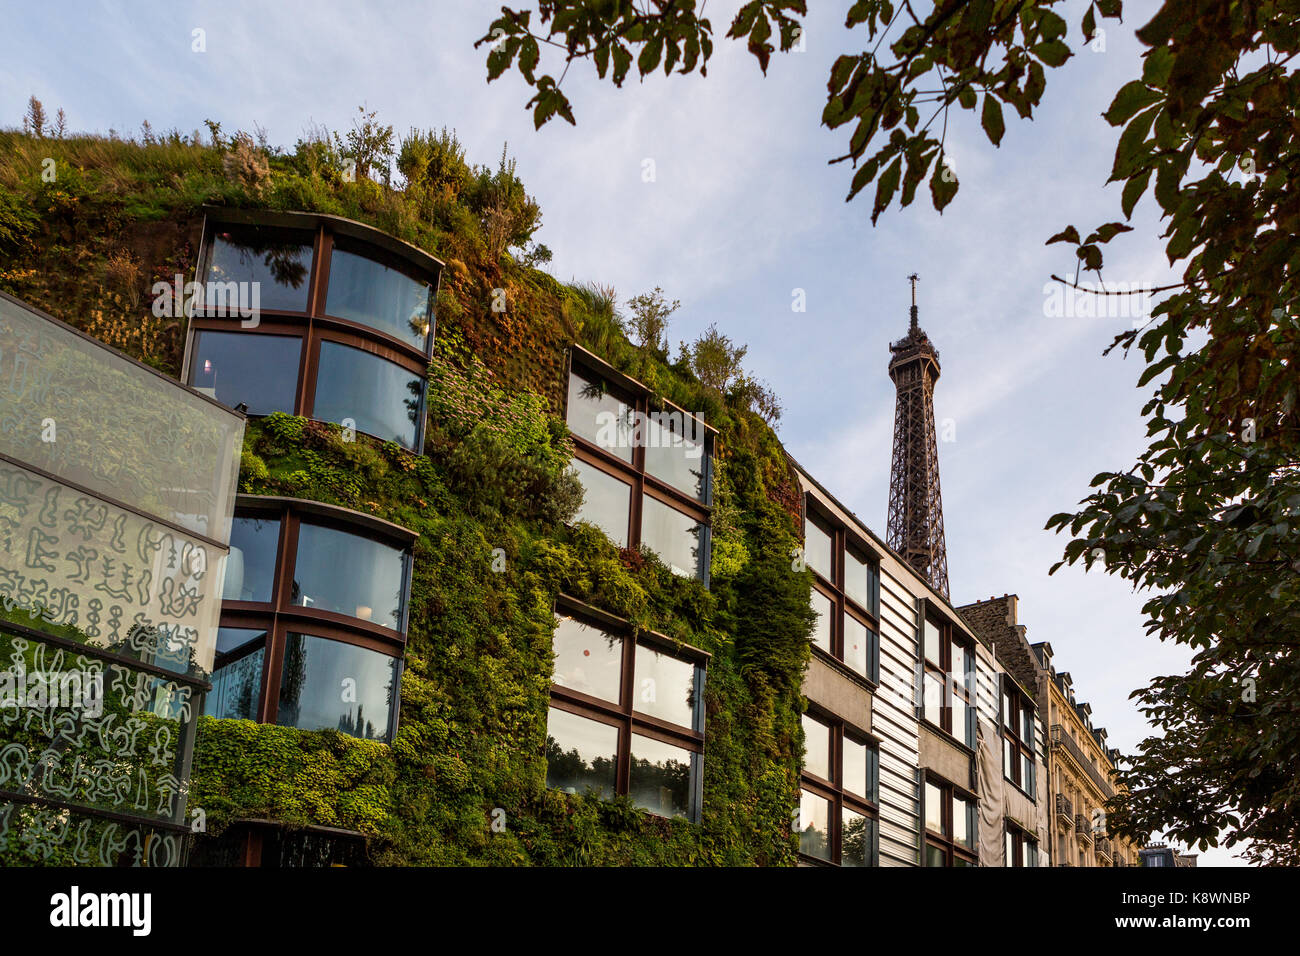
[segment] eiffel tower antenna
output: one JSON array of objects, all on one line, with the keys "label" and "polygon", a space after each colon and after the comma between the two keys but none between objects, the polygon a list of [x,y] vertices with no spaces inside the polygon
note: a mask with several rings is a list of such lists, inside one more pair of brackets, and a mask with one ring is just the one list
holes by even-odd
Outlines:
[{"label": "eiffel tower antenna", "polygon": [[886,543],[947,599],[949,590],[932,391],[940,373],[939,354],[919,325],[916,289],[918,274],[909,275],[912,294],[909,334],[890,346],[892,356],[888,371],[895,384],[897,396]]}]

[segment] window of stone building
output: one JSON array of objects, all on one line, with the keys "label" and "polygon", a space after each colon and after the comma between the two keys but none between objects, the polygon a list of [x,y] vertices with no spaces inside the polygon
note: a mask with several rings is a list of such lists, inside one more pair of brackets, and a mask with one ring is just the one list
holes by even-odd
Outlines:
[{"label": "window of stone building", "polygon": [[878,776],[878,745],[871,737],[830,714],[813,709],[802,717],[805,745],[800,814],[796,830],[799,835],[801,855],[809,860],[849,867],[874,866],[877,860]]},{"label": "window of stone building", "polygon": [[676,647],[668,639],[644,633],[634,638],[629,624],[567,600],[558,606],[553,641],[554,664],[547,732],[547,786],[571,793],[593,792],[602,797],[628,794],[634,805],[661,816],[699,820],[702,779],[704,728],[703,692],[707,655],[690,647]]},{"label": "window of stone building", "polygon": [[879,566],[865,542],[852,530],[822,511],[809,495],[804,524],[804,563],[815,573],[810,600],[818,618],[813,637],[814,648],[874,684],[879,678]]},{"label": "window of stone building", "polygon": [[674,573],[707,581],[710,556],[711,489],[713,431],[693,415],[672,407],[651,410],[649,390],[575,347],[568,381],[566,420],[575,444],[573,468],[586,493],[576,519],[599,527],[619,548],[643,548],[657,555]]},{"label": "window of stone building", "polygon": [[1038,867],[1038,847],[1037,840],[1024,830],[1012,822],[1007,822],[1005,836],[1005,865],[1009,867]]}]

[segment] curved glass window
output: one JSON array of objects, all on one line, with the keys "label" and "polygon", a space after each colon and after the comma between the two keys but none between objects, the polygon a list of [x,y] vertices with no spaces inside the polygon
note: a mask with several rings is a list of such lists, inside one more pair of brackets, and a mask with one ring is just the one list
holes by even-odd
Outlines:
[{"label": "curved glass window", "polygon": [[393,336],[422,351],[426,349],[430,327],[431,287],[429,283],[413,278],[397,268],[343,247],[342,240],[337,239],[330,260],[326,308],[328,314],[360,323]]},{"label": "curved glass window", "polygon": [[222,600],[244,601],[268,603],[274,600],[273,590],[279,540],[280,522],[278,518],[234,517],[232,524],[230,543],[230,555],[227,562]]},{"label": "curved glass window", "polygon": [[324,340],[321,344],[312,417],[318,420],[340,423],[350,419],[356,429],[384,440],[391,440],[415,451],[418,421],[422,402],[424,380],[401,366],[361,349]]},{"label": "curved glass window", "polygon": [[298,336],[205,331],[196,332],[189,384],[231,408],[246,404],[249,415],[264,415],[277,411],[294,413],[302,342]]},{"label": "curved glass window", "polygon": [[221,301],[228,301],[231,290],[246,304],[250,302],[250,290],[255,290],[256,303],[262,310],[306,312],[313,260],[313,235],[309,231],[255,226],[222,226],[212,237],[208,257],[204,305],[224,314],[232,314],[222,308]]},{"label": "curved glass window", "polygon": [[341,613],[396,630],[403,628],[404,596],[409,553],[392,545],[344,531],[303,521],[299,527],[291,602],[296,605]]},{"label": "curved glass window", "polygon": [[307,730],[335,729],[360,738],[385,741],[390,737],[397,665],[397,658],[357,646],[310,635],[291,633],[287,635],[276,724]]},{"label": "curved glass window", "polygon": [[205,714],[212,717],[256,720],[258,715],[263,664],[267,632],[261,629],[222,627],[218,629],[216,666],[212,677],[212,689],[205,697]]}]

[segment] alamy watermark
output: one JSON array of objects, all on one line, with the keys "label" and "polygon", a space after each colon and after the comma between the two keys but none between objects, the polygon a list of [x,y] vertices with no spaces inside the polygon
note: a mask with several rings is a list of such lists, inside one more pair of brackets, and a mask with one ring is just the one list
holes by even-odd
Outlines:
[{"label": "alamy watermark", "polygon": [[80,710],[86,718],[96,719],[102,715],[104,700],[103,674],[97,671],[85,672],[76,670],[66,671],[30,671],[19,668],[0,672],[0,708],[11,708],[37,710]]},{"label": "alamy watermark", "polygon": [[192,318],[197,311],[217,318],[240,318],[242,328],[256,328],[260,323],[260,281],[229,281],[185,282],[182,274],[176,274],[172,283],[160,280],[152,285],[153,302],[152,311],[157,318]]},{"label": "alamy watermark", "polygon": [[618,412],[603,409],[595,417],[597,426],[596,443],[603,448],[631,448],[638,447],[683,449],[686,459],[699,459],[705,448],[706,430],[702,415],[693,415],[680,411],[656,411],[647,413],[633,410],[620,403]]}]

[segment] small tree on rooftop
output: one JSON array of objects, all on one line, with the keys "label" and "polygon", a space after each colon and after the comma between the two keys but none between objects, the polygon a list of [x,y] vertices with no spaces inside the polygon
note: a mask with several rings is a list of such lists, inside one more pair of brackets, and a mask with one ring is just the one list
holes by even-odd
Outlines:
[{"label": "small tree on rooftop", "polygon": [[384,126],[377,121],[377,111],[366,111],[364,105],[358,107],[359,121],[354,119],[352,130],[348,131],[345,139],[341,140],[334,134],[337,149],[342,155],[355,163],[355,174],[358,179],[373,179],[372,172],[377,169],[382,173],[381,179],[386,185],[391,179],[391,163],[394,153],[394,134],[392,125]]},{"label": "small tree on rooftop", "polygon": [[719,392],[725,394],[730,383],[741,372],[741,362],[747,352],[747,346],[734,344],[730,338],[718,331],[715,324],[711,324],[691,347],[692,368],[702,384]]},{"label": "small tree on rooftop", "polygon": [[636,296],[628,300],[627,305],[631,312],[629,323],[630,330],[635,333],[642,348],[667,362],[667,348],[666,331],[670,317],[680,306],[680,300],[674,299],[670,305],[664,297],[662,289],[656,285],[653,291]]}]

